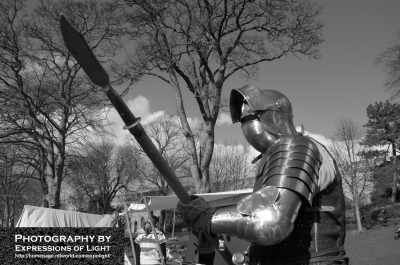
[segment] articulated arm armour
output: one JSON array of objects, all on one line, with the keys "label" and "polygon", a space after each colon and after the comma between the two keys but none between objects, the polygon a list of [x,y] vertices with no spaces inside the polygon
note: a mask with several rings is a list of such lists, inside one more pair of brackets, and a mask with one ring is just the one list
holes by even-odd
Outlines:
[{"label": "articulated arm armour", "polygon": [[292,190],[298,193],[311,204],[317,190],[319,171],[322,159],[317,146],[310,138],[298,135],[288,137],[284,137],[271,146],[260,163],[257,173],[257,179],[254,190],[267,186],[275,186],[279,188],[284,188]]},{"label": "articulated arm armour", "polygon": [[317,190],[318,178],[321,158],[317,147],[309,138],[299,135],[283,137],[268,149],[259,163],[259,167],[257,171],[257,180],[254,188],[255,192],[241,200],[236,206],[232,207],[217,209],[211,220],[211,233],[216,234],[234,235],[242,239],[266,246],[276,244],[282,241],[291,233],[300,208],[303,203],[311,204]]}]

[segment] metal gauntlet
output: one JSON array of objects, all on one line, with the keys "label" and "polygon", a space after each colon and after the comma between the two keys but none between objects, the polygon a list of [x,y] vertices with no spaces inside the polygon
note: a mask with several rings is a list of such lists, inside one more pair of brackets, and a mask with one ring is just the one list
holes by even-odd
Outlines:
[{"label": "metal gauntlet", "polygon": [[211,220],[211,232],[214,234],[220,234],[236,236],[247,241],[255,242],[261,245],[271,245],[279,243],[287,237],[293,229],[293,223],[297,216],[297,214],[302,202],[301,198],[295,193],[289,190],[279,189],[273,186],[268,186],[246,197],[240,201],[236,207],[223,208],[217,210]]}]

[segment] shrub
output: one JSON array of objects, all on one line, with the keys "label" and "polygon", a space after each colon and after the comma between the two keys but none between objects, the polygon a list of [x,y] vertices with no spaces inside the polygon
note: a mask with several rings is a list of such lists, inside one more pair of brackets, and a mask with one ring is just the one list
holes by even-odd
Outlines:
[{"label": "shrub", "polygon": [[385,199],[380,199],[382,200],[375,201],[375,202],[364,206],[360,208],[360,213],[363,218],[362,219],[363,226],[365,226],[367,230],[370,229],[378,223],[377,219],[380,212],[381,207],[383,207],[386,211],[386,217],[390,219],[393,218],[399,217],[400,209],[400,205],[395,204],[389,200]]},{"label": "shrub", "polygon": [[376,208],[372,210],[371,210],[370,214],[370,218],[373,220],[377,220],[378,216],[380,212],[380,208]]}]

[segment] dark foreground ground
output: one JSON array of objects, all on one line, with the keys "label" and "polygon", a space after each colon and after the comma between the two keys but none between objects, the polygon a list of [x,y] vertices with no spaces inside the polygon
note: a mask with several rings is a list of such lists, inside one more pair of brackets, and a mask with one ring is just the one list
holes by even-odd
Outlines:
[{"label": "dark foreground ground", "polygon": [[[364,231],[359,234],[352,232],[355,228],[350,227],[347,231],[345,246],[346,251],[352,265],[400,265],[400,240],[394,240],[393,236],[394,228],[394,221],[391,221],[387,227],[383,228],[376,226],[373,229]],[[186,244],[185,244],[188,238],[188,233],[180,233],[178,236],[178,245],[183,244],[182,249],[178,249],[179,253],[174,253],[175,258],[184,255]],[[168,265],[174,265],[180,263],[174,262],[168,262]],[[400,222],[398,219],[396,222]]]}]

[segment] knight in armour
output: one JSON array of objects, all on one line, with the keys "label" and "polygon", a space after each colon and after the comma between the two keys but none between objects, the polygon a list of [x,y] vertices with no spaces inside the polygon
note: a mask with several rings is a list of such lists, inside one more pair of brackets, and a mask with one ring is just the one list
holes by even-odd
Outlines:
[{"label": "knight in armour", "polygon": [[178,209],[192,228],[202,231],[212,237],[219,235],[234,236],[250,242],[247,254],[249,264],[267,265],[272,264],[313,264],[317,265],[340,264],[350,264],[344,249],[346,231],[345,224],[345,208],[341,177],[335,161],[325,146],[313,139],[297,132],[293,124],[293,113],[291,103],[286,96],[276,90],[261,90],[255,86],[247,85],[241,88],[232,90],[230,97],[230,110],[233,123],[240,122],[244,137],[261,155],[257,165],[255,186],[252,194],[244,198],[234,206],[215,208],[209,206],[203,198],[194,196],[189,204],[178,203]]}]

